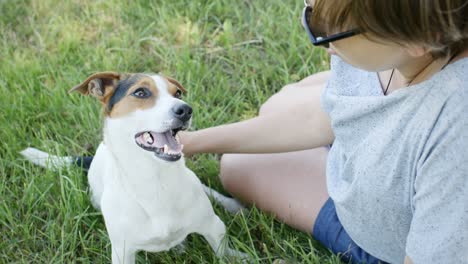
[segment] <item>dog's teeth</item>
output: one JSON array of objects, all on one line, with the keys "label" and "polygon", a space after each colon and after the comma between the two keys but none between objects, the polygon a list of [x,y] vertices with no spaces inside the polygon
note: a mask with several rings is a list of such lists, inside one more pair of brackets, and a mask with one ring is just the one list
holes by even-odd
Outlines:
[{"label": "dog's teeth", "polygon": [[149,144],[153,144],[154,140],[152,136],[151,136],[149,132],[146,132],[144,135],[144,140]]},{"label": "dog's teeth", "polygon": [[166,143],[164,146],[164,153],[167,154],[168,154],[169,148],[168,150],[168,146]]},{"label": "dog's teeth", "polygon": [[176,141],[179,142],[180,142],[180,138],[178,134],[176,134],[175,137]]}]

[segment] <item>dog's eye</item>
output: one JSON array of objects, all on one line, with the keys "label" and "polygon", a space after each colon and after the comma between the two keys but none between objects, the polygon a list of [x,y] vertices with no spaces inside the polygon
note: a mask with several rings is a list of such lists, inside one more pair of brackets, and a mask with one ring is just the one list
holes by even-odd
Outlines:
[{"label": "dog's eye", "polygon": [[174,93],[174,97],[180,99],[182,96],[182,94],[181,90],[177,90],[175,94]]},{"label": "dog's eye", "polygon": [[150,91],[146,88],[139,88],[135,90],[132,94],[134,96],[138,98],[147,98],[151,96],[152,95]]}]

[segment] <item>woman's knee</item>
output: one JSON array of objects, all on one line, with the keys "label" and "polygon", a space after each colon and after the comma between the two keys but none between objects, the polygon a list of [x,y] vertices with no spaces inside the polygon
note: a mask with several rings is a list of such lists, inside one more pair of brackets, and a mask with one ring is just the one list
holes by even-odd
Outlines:
[{"label": "woman's knee", "polygon": [[265,101],[261,106],[259,110],[259,115],[270,114],[268,113],[273,113],[285,105],[282,104],[282,100],[284,102],[282,99],[283,95],[293,89],[295,84],[290,84],[285,86],[278,92],[279,93],[274,94]]},{"label": "woman's knee", "polygon": [[267,114],[276,112],[283,108],[302,101],[306,101],[313,96],[310,96],[315,92],[312,90],[322,88],[326,83],[330,75],[329,71],[317,73],[305,78],[298,82],[285,85],[280,91],[273,95],[261,106],[259,111],[259,115]]},{"label": "woman's knee", "polygon": [[259,115],[262,115],[273,112],[275,108],[274,109],[274,104],[273,102],[275,101],[274,98],[276,95],[276,94],[267,99],[267,101],[263,103],[260,107],[259,111]]},{"label": "woman's knee", "polygon": [[235,154],[225,154],[221,157],[220,166],[220,179],[224,189],[232,195],[238,198],[239,192],[242,187],[242,183],[243,183],[248,172],[247,170],[243,170],[243,166],[242,164],[244,159],[246,159],[245,155]]}]

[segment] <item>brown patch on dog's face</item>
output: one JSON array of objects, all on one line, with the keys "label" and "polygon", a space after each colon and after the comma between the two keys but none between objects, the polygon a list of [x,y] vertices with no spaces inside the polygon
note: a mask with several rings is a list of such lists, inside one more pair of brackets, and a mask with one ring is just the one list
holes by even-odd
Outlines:
[{"label": "brown patch on dog's face", "polygon": [[172,95],[172,96],[176,95],[177,91],[181,90],[176,86],[171,83],[168,83],[168,93]]},{"label": "brown patch on dog's face", "polygon": [[109,98],[106,104],[107,106],[107,115],[113,118],[124,116],[137,110],[142,110],[151,108],[155,106],[159,93],[158,88],[151,77],[141,74],[136,74],[125,80],[121,80],[114,92]]},{"label": "brown patch on dog's face", "polygon": [[175,92],[174,90],[180,90],[182,92],[186,93],[187,91],[178,81],[174,79],[169,77],[164,77],[168,80],[169,84],[169,89],[171,89],[171,91],[174,91],[174,93],[170,93],[174,95]]},{"label": "brown patch on dog's face", "polygon": [[[104,112],[107,116],[114,117],[120,117],[128,114],[138,109],[147,109],[153,107],[156,103],[159,93],[158,87],[152,77],[144,74],[125,74],[114,72],[99,72],[89,76],[85,81],[71,89],[70,92],[76,91],[86,95],[91,95],[99,100],[103,105]],[[163,77],[159,75],[162,79],[166,81],[168,93],[173,96],[180,99],[182,94],[187,90],[175,79],[168,77]]]},{"label": "brown patch on dog's face", "polygon": [[172,78],[168,77],[163,77],[167,80],[168,88],[168,93],[174,97],[180,99],[181,99],[182,95],[182,93],[186,93],[187,92],[185,88],[176,80]]}]

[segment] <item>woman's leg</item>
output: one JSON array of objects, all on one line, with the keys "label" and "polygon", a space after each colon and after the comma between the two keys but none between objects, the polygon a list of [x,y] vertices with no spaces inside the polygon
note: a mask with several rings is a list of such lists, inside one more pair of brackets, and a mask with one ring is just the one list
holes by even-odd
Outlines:
[{"label": "woman's leg", "polygon": [[[244,202],[252,204],[265,211],[275,214],[278,219],[293,227],[307,232],[311,232],[317,216],[322,206],[328,198],[326,188],[325,167],[328,149],[324,147],[302,151],[273,154],[225,154],[221,160],[221,171],[220,175],[224,188],[234,196]],[[328,72],[323,72],[309,77],[300,82],[286,86],[281,91],[270,98],[260,109],[260,115],[273,115],[292,104],[308,100],[311,89],[322,89],[328,77]]]}]

